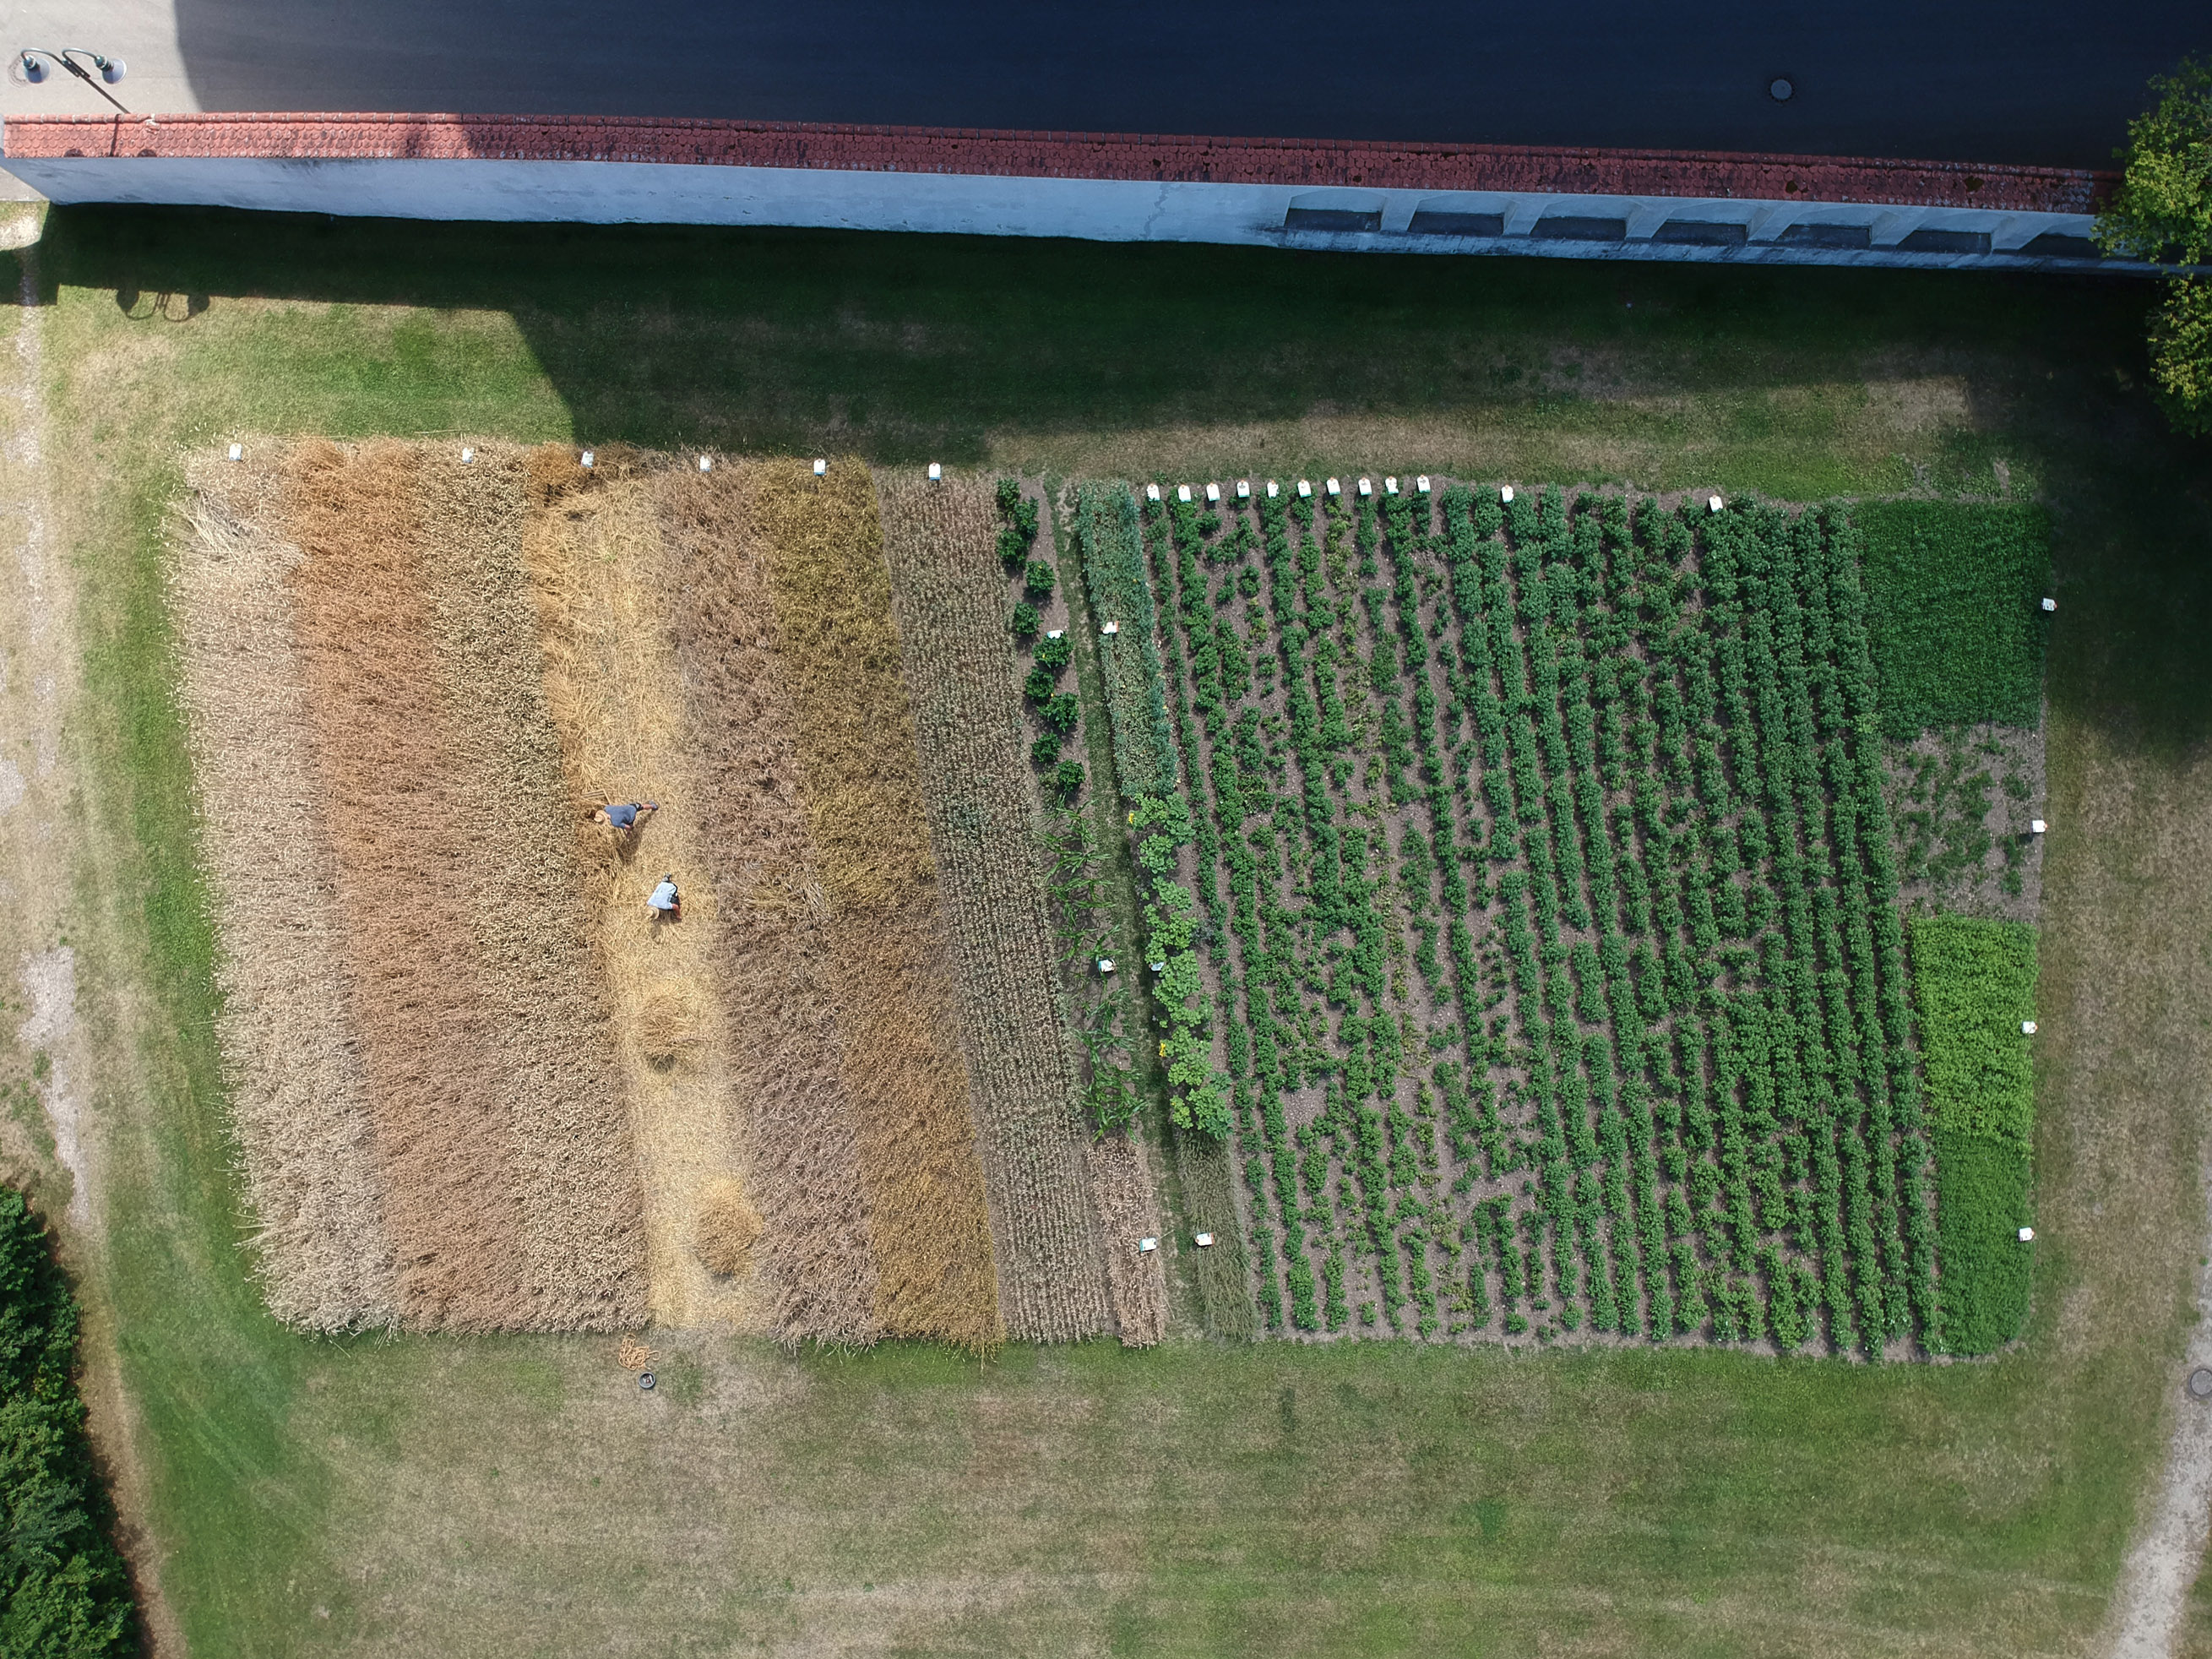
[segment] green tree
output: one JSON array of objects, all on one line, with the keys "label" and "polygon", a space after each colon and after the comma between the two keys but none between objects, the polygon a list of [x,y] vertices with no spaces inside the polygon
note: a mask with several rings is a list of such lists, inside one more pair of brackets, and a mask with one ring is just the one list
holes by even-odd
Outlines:
[{"label": "green tree", "polygon": [[[2171,265],[2212,264],[2212,65],[2185,59],[2174,74],[2153,80],[2157,106],[2130,125],[2123,181],[2097,224],[2096,239],[2107,252]],[[2154,380],[2171,419],[2179,429],[2198,434],[2212,434],[2212,282],[2177,274],[2168,279],[2165,296],[2148,331]]]}]

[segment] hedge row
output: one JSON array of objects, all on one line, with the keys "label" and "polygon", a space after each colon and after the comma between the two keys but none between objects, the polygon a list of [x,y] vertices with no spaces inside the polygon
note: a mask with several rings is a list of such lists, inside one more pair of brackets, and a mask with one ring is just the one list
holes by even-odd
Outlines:
[{"label": "hedge row", "polygon": [[92,1462],[84,1426],[85,1410],[74,1385],[78,1312],[42,1230],[19,1193],[0,1187],[0,1654],[27,1656],[123,1655],[139,1651],[138,1631],[125,1565],[112,1540],[112,1509]]}]

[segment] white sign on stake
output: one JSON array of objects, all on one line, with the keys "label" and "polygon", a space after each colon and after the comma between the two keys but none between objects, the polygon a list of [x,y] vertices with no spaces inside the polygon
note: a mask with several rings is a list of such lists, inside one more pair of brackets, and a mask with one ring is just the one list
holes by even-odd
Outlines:
[{"label": "white sign on stake", "polygon": [[1146,495],[1148,501],[1158,501],[1160,498],[1158,487],[1157,483],[1148,483],[1146,488]]},{"label": "white sign on stake", "polygon": [[1510,485],[1503,487],[1500,491],[1500,498],[1503,502],[1510,503],[1515,498],[1515,493],[1513,488]]},{"label": "white sign on stake", "polygon": [[1297,492],[1301,498],[1310,498],[1312,493],[1310,483],[1304,479],[1300,479],[1297,483]]},{"label": "white sign on stake", "polygon": [[581,453],[580,459],[580,465],[586,470],[593,467],[595,459],[594,451],[586,450]]},{"label": "white sign on stake", "polygon": [[1139,1239],[1138,1246],[1139,1253],[1151,1253],[1158,1249],[1158,1237],[1147,1236]]},{"label": "white sign on stake", "polygon": [[1279,491],[1277,483],[1272,480],[1267,482],[1266,489],[1267,496],[1272,499],[1277,497]]},{"label": "white sign on stake", "polygon": [[927,465],[927,477],[930,482],[940,482],[942,478],[941,463],[933,462]]},{"label": "white sign on stake", "polygon": [[464,447],[461,452],[460,460],[465,464],[472,464],[474,458],[474,451],[472,447]]},{"label": "white sign on stake", "polygon": [[1333,497],[1340,495],[1341,490],[1339,480],[1333,477],[1326,481],[1326,490],[1328,495]]},{"label": "white sign on stake", "polygon": [[1220,492],[1218,483],[1210,482],[1205,487],[1206,497],[1208,502],[1218,504],[1220,500]]},{"label": "white sign on stake", "polygon": [[1428,475],[1418,475],[1416,481],[1416,487],[1419,493],[1426,494],[1431,492],[1431,481]]},{"label": "white sign on stake", "polygon": [[242,460],[242,445],[234,443],[228,446],[227,458],[229,462],[238,462]]},{"label": "white sign on stake", "polygon": [[1384,483],[1386,495],[1395,495],[1398,492],[1398,480],[1394,477],[1386,477]]},{"label": "white sign on stake", "polygon": [[1717,514],[1723,510],[1723,504],[1722,497],[1717,494],[1709,497],[1708,505],[1709,513]]},{"label": "white sign on stake", "polygon": [[1358,480],[1358,493],[1363,497],[1372,496],[1372,489],[1370,480],[1364,477]]},{"label": "white sign on stake", "polygon": [[711,456],[702,454],[697,457],[697,469],[702,474],[710,472],[713,467],[713,461]]},{"label": "white sign on stake", "polygon": [[1248,480],[1240,480],[1237,486],[1237,493],[1239,499],[1249,499],[1250,493],[1250,487]]}]

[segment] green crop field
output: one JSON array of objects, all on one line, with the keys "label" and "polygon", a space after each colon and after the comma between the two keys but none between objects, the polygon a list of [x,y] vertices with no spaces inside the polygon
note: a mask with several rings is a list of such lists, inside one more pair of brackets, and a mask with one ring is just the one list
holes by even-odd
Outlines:
[{"label": "green crop field", "polygon": [[[2094,1643],[2165,1445],[2202,1237],[2200,1079],[2212,1066],[2212,898],[2201,878],[2212,833],[2212,518],[2204,455],[2164,435],[2139,388],[2142,295],[2123,287],[1913,273],[1688,270],[788,234],[332,224],[215,214],[64,210],[33,252],[53,532],[76,571],[84,653],[70,928],[93,1050],[101,1227],[65,1241],[85,1304],[89,1389],[156,1628],[180,1650],[211,1654],[1045,1650],[1074,1652],[2082,1652]],[[1263,1224],[1235,1246],[1275,1273],[1275,1317],[1378,1340],[1243,1341],[1271,1308],[1182,1251],[1161,1346],[797,1352],[707,1332],[650,1333],[662,1386],[642,1395],[606,1338],[304,1338],[269,1318],[251,1281],[214,1024],[213,950],[163,584],[185,456],[232,435],[470,435],[928,461],[1043,482],[1009,599],[1048,556],[1082,640],[1052,676],[1079,784],[1120,927],[1196,958],[1170,987],[1219,1060],[1139,1051],[1139,1085],[1181,1100],[1191,1132],[1148,1116],[1172,1218],[1243,1187]],[[1863,680],[1892,670],[1852,637],[1851,504],[1872,497],[2005,504],[2047,514],[2054,621],[1990,650],[1998,707],[1925,718],[2018,719],[2025,651],[2046,663],[2049,843],[2034,961],[2033,1105],[1960,1131],[2009,1159],[2031,1139],[2036,1231],[2021,1339],[1987,1358],[1906,1364],[1867,1352],[1932,1324],[1912,1261],[1915,1200],[1883,1149],[1952,1130],[1932,1048],[1923,1103],[1900,1086],[1875,821]],[[1347,462],[1433,474],[1434,515],[1399,525],[1388,502],[1187,516],[1069,480],[1322,477]],[[1781,1333],[1772,1265],[1808,1336],[1793,1355],[1648,1340],[1696,1295],[1745,1342]],[[1371,1090],[1381,1066],[1424,1066],[1440,1165],[1404,1154]],[[1773,1079],[1765,1122],[1686,1087],[1693,1063]],[[1499,950],[1455,952],[1448,871],[1496,906]],[[1154,599],[1159,654],[1098,649],[1099,605],[1133,606]],[[1548,1344],[1379,1340],[1476,1322],[1476,1269],[1493,1337],[1517,1316]],[[1740,694],[1759,739],[1702,766],[1700,729]],[[1324,903],[1345,925],[1275,956],[1269,914]],[[1406,955],[1368,956],[1363,902],[1406,906]],[[1796,1077],[1749,1058],[1785,1022],[1823,1062]],[[1230,700],[1215,625],[1227,607],[1256,690]],[[1962,952],[1950,1012],[2011,1007]],[[1144,765],[1191,804],[1130,825]],[[1255,693],[1312,691],[1310,743]],[[1445,690],[1484,649],[1497,707]],[[1712,490],[1732,505],[1711,522],[1649,498]],[[1266,883],[1251,832],[1259,791],[1275,806]],[[1530,480],[1512,507],[1443,480]],[[1314,679],[1332,642],[1346,743]],[[1803,517],[1735,505],[1752,496],[1844,506]],[[1194,910],[1159,896],[1165,841]],[[1507,697],[1556,683],[1558,722]],[[1215,1111],[1230,1118],[1226,1155],[1194,1144]],[[1317,840],[1316,800],[1362,810]],[[1283,1253],[1305,1227],[1309,1304]],[[1774,860],[1819,856],[1828,876],[1790,880]],[[1723,970],[1684,988],[1672,954]],[[1753,906],[1779,908],[1753,958]]]}]

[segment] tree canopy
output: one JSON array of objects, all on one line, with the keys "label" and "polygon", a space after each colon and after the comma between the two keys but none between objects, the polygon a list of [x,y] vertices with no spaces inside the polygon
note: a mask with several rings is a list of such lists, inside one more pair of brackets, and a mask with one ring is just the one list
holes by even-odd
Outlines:
[{"label": "tree canopy", "polygon": [[[2212,65],[2185,59],[2173,75],[2153,80],[2157,105],[2130,125],[2124,179],[2096,226],[2097,240],[2108,252],[2178,266],[2212,264]],[[2153,379],[2173,424],[2185,432],[2212,435],[2212,281],[2178,274],[2172,276],[2149,331]]]}]

